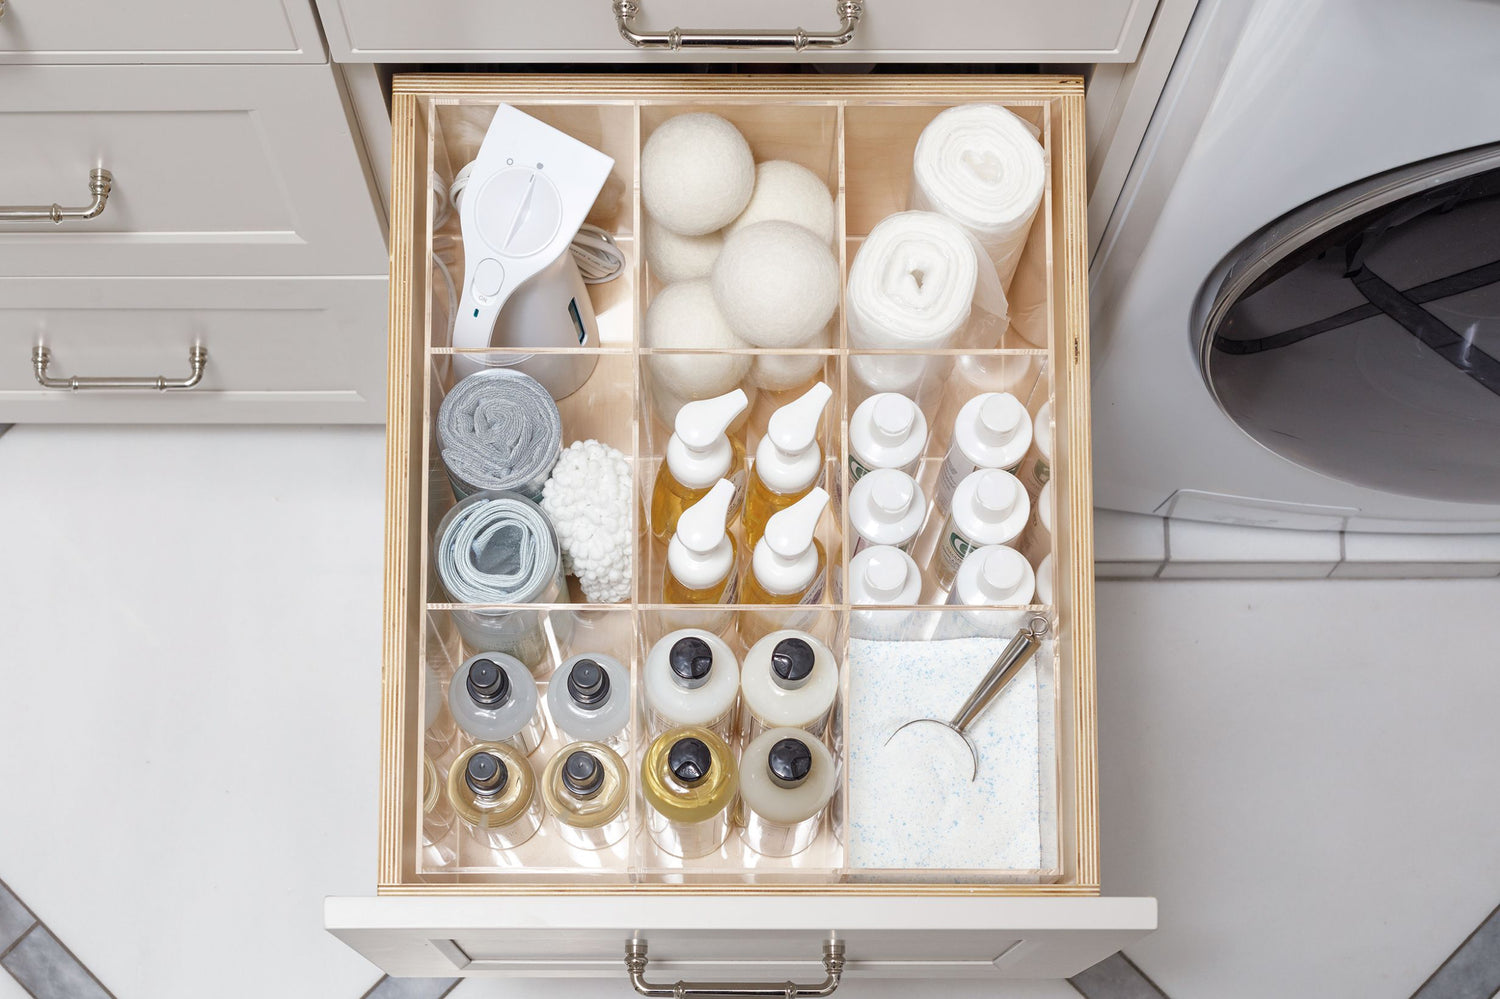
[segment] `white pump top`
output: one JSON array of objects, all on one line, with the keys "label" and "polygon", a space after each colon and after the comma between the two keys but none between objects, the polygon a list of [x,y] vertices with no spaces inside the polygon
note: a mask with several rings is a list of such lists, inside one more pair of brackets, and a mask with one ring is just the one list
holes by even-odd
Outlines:
[{"label": "white pump top", "polygon": [[1036,579],[1034,572],[1024,556],[1012,548],[1000,545],[980,547],[970,554],[959,567],[954,587],[949,596],[948,603],[956,605],[977,606],[1020,606],[1029,604],[1034,596]]},{"label": "white pump top", "polygon": [[728,510],[736,491],[734,485],[726,479],[720,479],[705,496],[682,513],[668,548],[668,569],[679,582],[691,589],[704,589],[718,584],[729,574],[734,564],[734,551],[726,530]]},{"label": "white pump top", "polygon": [[805,488],[816,479],[821,469],[822,455],[817,439],[822,413],[833,392],[825,382],[819,382],[797,399],[777,409],[769,419],[766,433],[756,448],[755,473],[768,488],[777,493],[795,493]]},{"label": "white pump top", "polygon": [[849,503],[851,525],[863,544],[888,545],[907,548],[914,542],[926,518],[926,502],[916,481],[906,472],[893,468],[877,468],[860,478],[851,489]]},{"label": "white pump top", "polygon": [[822,566],[815,543],[816,528],[830,497],[821,487],[815,487],[806,496],[769,518],[764,535],[757,543],[751,560],[754,577],[768,593],[779,595],[803,592],[811,585]]},{"label": "white pump top", "polygon": [[707,488],[728,474],[733,458],[733,451],[726,430],[748,405],[748,397],[741,388],[714,398],[690,402],[680,408],[675,419],[674,432],[666,445],[666,462],[670,473],[680,484],[693,489]]}]

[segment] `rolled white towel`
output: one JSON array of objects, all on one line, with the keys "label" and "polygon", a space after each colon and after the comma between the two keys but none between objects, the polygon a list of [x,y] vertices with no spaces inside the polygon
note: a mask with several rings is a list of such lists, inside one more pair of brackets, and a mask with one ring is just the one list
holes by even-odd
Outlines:
[{"label": "rolled white towel", "polygon": [[936,350],[951,346],[971,315],[979,273],[978,257],[970,236],[954,221],[932,212],[910,211],[887,216],[873,228],[858,249],[848,275],[845,308],[851,349]]},{"label": "rolled white towel", "polygon": [[916,145],[910,205],[914,209],[935,211],[957,221],[976,236],[993,263],[1003,288],[1008,289],[1044,191],[1046,174],[1045,154],[1031,125],[1003,107],[992,104],[968,104],[944,110],[925,127]]}]

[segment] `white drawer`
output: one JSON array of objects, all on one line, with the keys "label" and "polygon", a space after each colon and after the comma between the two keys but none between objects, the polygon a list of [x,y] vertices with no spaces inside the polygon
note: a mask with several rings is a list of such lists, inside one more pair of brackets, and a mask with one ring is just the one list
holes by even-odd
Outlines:
[{"label": "white drawer", "polygon": [[325,55],[309,0],[138,0],[129,4],[101,3],[96,0],[9,0],[0,21],[0,63],[223,62],[322,62]]},{"label": "white drawer", "polygon": [[[385,278],[155,279],[119,278],[6,279],[0,282],[0,422],[381,422],[384,414],[384,363],[387,287]],[[39,344],[50,352],[50,377],[161,376],[174,379],[189,375],[189,348],[199,344],[208,351],[202,380],[194,388],[162,392],[150,389],[72,391],[41,386],[34,376],[32,354]]]},{"label": "white drawer", "polygon": [[97,218],[60,222],[0,222],[0,272],[8,274],[198,275],[377,274],[387,270],[387,257],[376,202],[331,69],[328,65],[278,66],[13,66],[0,68],[0,133],[5,136],[6,155],[0,158],[0,205],[87,205],[89,171],[102,166],[113,175],[112,191]]},{"label": "white drawer", "polygon": [[[986,3],[940,0],[920,4],[895,0],[868,0],[852,41],[838,48],[809,50],[692,49],[686,52],[634,48],[620,36],[610,0],[554,0],[546,4],[475,3],[470,0],[432,0],[417,5],[406,0],[317,0],[330,49],[337,61],[417,62],[562,61],[576,62],[707,61],[780,61],[788,58],[854,62],[1129,62],[1135,59],[1156,6],[1155,0],[997,0]],[[832,30],[839,24],[833,0],[765,0],[749,7],[720,0],[638,0],[637,30],[661,32],[674,28]]]}]

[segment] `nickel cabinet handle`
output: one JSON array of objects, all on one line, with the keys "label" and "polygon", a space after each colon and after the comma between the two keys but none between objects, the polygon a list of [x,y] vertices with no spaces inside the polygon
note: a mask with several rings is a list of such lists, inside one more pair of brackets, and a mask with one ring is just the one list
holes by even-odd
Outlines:
[{"label": "nickel cabinet handle", "polygon": [[825,981],[816,985],[803,985],[788,981],[775,983],[731,982],[700,982],[650,983],[645,978],[645,970],[648,962],[646,941],[636,939],[627,942],[625,961],[630,981],[636,992],[650,999],[688,999],[693,996],[702,999],[815,999],[832,995],[840,984],[844,963],[844,943],[838,940],[824,941],[822,959],[826,974]]},{"label": "nickel cabinet handle", "polygon": [[747,30],[743,31],[673,28],[664,32],[637,32],[632,24],[641,7],[633,0],[614,0],[613,7],[619,32],[626,41],[637,48],[665,48],[675,51],[685,48],[789,48],[800,51],[810,48],[831,48],[843,46],[851,42],[863,12],[863,0],[835,0],[834,7],[840,22],[838,30],[823,32],[809,32],[802,28],[761,31]]},{"label": "nickel cabinet handle", "polygon": [[[49,206],[28,206],[0,207],[0,222],[28,222],[49,221],[57,223],[67,220],[84,220],[96,218],[103,212],[112,188],[112,176],[107,169],[97,168],[89,173],[89,188],[93,201],[87,206],[76,208],[65,208],[55,203]],[[0,14],[3,14],[4,0],[0,0]]]},{"label": "nickel cabinet handle", "polygon": [[46,374],[51,357],[49,349],[44,346],[35,346],[32,355],[35,378],[43,387],[75,391],[100,389],[129,390],[139,389],[160,391],[192,389],[201,382],[207,362],[207,349],[200,345],[193,345],[189,351],[190,373],[186,377],[173,379],[162,376],[142,376],[124,377],[106,376],[57,378]]}]

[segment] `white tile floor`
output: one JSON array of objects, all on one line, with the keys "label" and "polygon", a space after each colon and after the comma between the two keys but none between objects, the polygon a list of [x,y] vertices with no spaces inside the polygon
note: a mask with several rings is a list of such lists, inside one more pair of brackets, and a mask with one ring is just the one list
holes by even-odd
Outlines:
[{"label": "white tile floor", "polygon": [[[373,891],[383,442],[377,429],[180,429],[20,427],[0,439],[0,614],[5,684],[0,700],[0,875],[119,997],[358,999],[379,973],[320,929],[321,897]],[[1175,999],[1316,995],[1323,999],[1407,996],[1499,901],[1500,727],[1493,723],[1500,683],[1494,648],[1500,582],[1103,584],[1098,591],[1105,890],[1161,897],[1162,929],[1130,954]],[[626,996],[624,984],[470,982],[453,992],[459,999]],[[851,981],[850,999],[977,994],[972,991]],[[983,993],[1017,999],[1071,999],[1065,983],[1022,983]],[[0,974],[0,999],[20,991]]]}]

